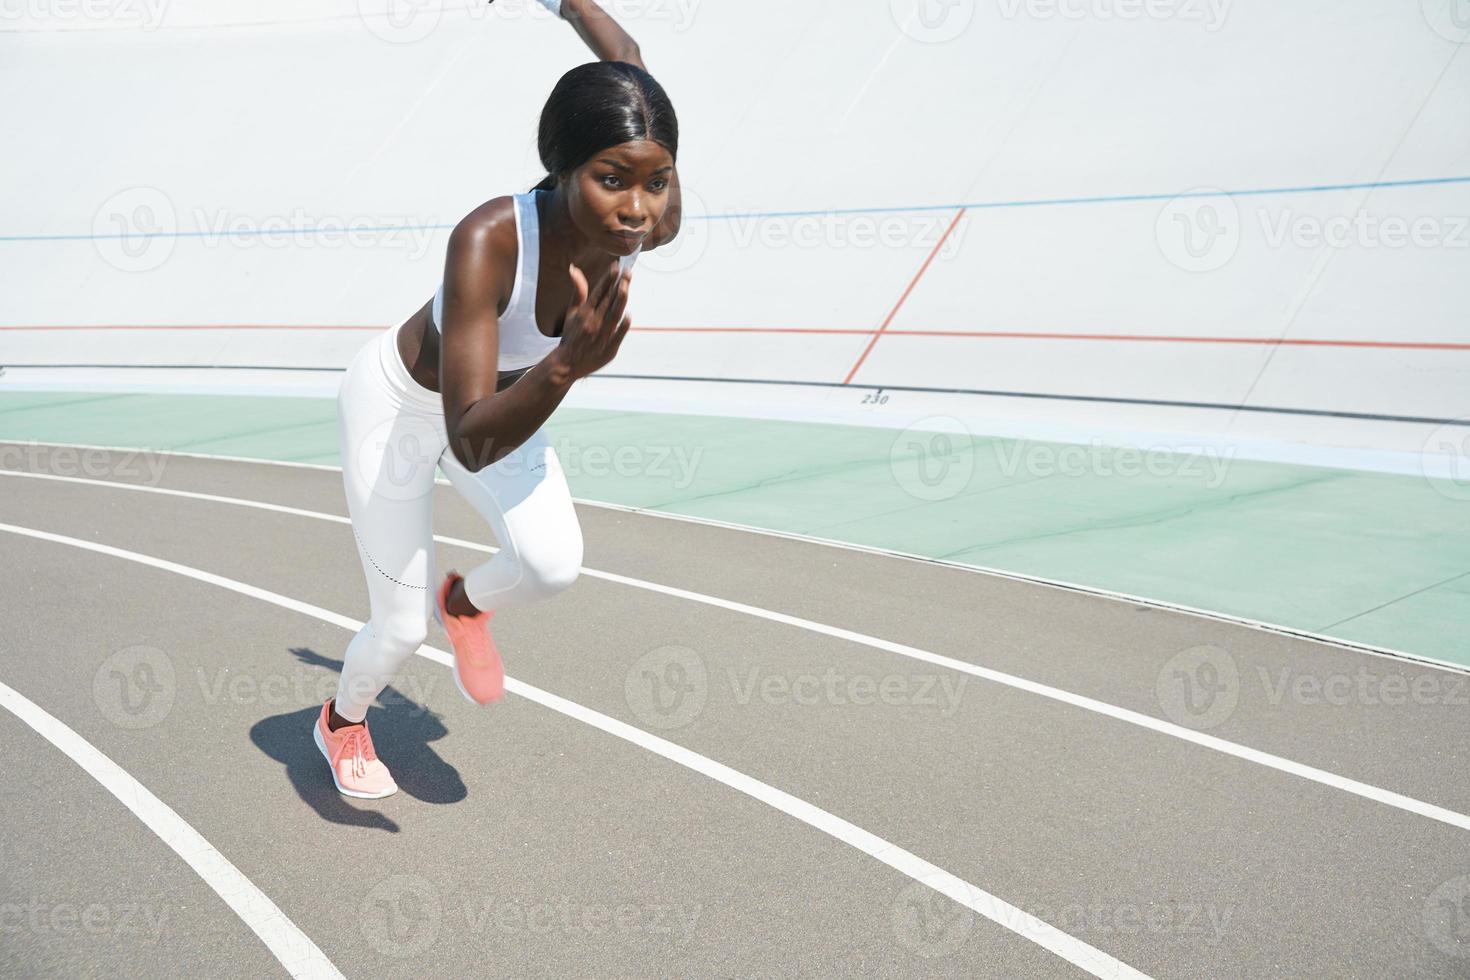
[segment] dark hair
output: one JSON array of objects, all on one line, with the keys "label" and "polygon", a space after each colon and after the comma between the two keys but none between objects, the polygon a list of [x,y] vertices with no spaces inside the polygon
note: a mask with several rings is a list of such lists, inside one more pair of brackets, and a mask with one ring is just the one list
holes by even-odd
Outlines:
[{"label": "dark hair", "polygon": [[576,169],[601,150],[629,141],[649,140],[662,145],[677,159],[678,125],[675,112],[662,86],[647,71],[624,61],[600,61],[580,65],[566,72],[556,83],[541,113],[538,132],[538,155],[549,173],[534,189],[551,189],[558,177]]}]

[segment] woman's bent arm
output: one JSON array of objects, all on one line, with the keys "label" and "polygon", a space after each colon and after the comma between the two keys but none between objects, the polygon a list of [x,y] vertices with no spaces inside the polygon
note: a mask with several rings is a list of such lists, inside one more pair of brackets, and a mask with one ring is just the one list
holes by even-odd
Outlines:
[{"label": "woman's bent arm", "polygon": [[514,248],[512,202],[503,196],[486,203],[468,216],[451,232],[446,257],[440,351],[440,382],[448,444],[456,459],[472,472],[491,464],[523,444],[552,414],[571,386],[571,373],[548,359],[536,365],[506,390],[497,394],[498,364],[498,313],[501,298],[513,288]]},{"label": "woman's bent arm", "polygon": [[613,359],[631,324],[625,313],[632,268],[619,275],[619,261],[613,257],[591,285],[580,269],[568,266],[573,289],[565,316],[562,343],[506,390],[498,393],[498,301],[514,287],[505,270],[514,268],[504,198],[497,198],[473,212],[451,233],[445,271],[440,376],[448,445],[458,461],[473,473],[514,451],[541,427],[559,405],[575,380],[593,373]]},{"label": "woman's bent arm", "polygon": [[593,0],[561,0],[561,16],[568,21],[598,59],[604,61],[623,61],[647,70],[643,63],[638,45],[628,33],[605,11]]}]

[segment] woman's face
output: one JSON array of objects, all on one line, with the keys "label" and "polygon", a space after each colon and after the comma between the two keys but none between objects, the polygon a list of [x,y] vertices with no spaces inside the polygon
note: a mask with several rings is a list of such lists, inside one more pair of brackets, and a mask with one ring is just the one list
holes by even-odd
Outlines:
[{"label": "woman's face", "polygon": [[668,187],[673,171],[673,158],[665,147],[649,139],[623,143],[600,151],[570,175],[566,185],[570,213],[579,230],[595,245],[619,256],[631,254],[661,219],[668,202]]}]

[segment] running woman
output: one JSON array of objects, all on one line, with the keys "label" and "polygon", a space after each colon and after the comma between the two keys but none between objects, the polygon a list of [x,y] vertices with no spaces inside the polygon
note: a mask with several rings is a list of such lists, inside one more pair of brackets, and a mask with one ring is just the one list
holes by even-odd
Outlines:
[{"label": "running woman", "polygon": [[[357,351],[338,392],[340,449],[348,508],[370,598],[371,617],[349,643],[337,693],[321,706],[313,734],[341,794],[380,799],[398,788],[378,756],[365,723],[368,707],[425,639],[431,609],[453,645],[455,681],[466,698],[483,705],[503,697],[503,669],[487,625],[495,610],[543,599],[568,587],[577,577],[583,554],[582,536],[565,477],[543,427],[573,384],[611,362],[630,326],[625,310],[636,255],[674,239],[679,227],[680,197],[676,173],[677,119],[666,93],[642,65],[637,44],[594,0],[539,0],[572,25],[600,61],[574,67],[558,80],[539,118],[538,151],[548,176],[528,192],[492,198],[462,218],[449,237],[443,280],[431,302]],[[436,466],[491,526],[500,551],[462,576],[453,569],[433,588],[432,506]]]}]

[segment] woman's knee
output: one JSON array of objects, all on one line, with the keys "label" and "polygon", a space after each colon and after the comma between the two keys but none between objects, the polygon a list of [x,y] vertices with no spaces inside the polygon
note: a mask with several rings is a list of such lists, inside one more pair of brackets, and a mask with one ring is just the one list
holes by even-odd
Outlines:
[{"label": "woman's knee", "polygon": [[416,651],[428,638],[427,615],[423,610],[412,611],[397,610],[381,617],[374,616],[371,621],[372,628],[381,646],[392,656],[407,657]]},{"label": "woman's knee", "polygon": [[554,595],[570,587],[578,579],[582,557],[581,543],[579,539],[574,545],[568,544],[554,548],[539,548],[520,556],[520,565],[523,582],[527,587],[544,596]]}]

